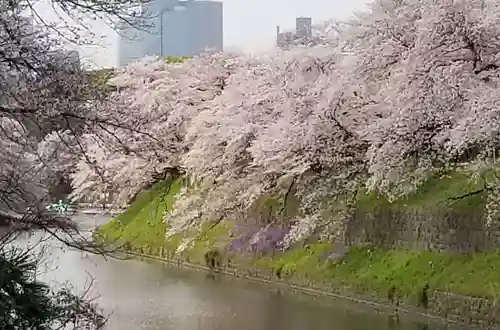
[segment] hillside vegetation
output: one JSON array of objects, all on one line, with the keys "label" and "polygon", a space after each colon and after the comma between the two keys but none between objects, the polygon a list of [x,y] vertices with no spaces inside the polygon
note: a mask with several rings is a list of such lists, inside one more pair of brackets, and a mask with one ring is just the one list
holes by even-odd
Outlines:
[{"label": "hillside vegetation", "polygon": [[[496,275],[500,268],[500,253],[495,251],[470,254],[460,254],[449,252],[415,250],[403,248],[385,248],[372,245],[355,245],[349,248],[346,254],[339,254],[333,243],[309,240],[286,251],[269,250],[256,254],[249,250],[239,251],[232,250],[232,243],[239,238],[230,234],[237,224],[230,220],[223,221],[212,228],[208,226],[198,231],[189,230],[166,238],[167,228],[164,219],[164,213],[173,207],[176,196],[185,182],[181,177],[161,182],[139,196],[128,211],[99,229],[98,234],[101,239],[123,243],[132,251],[169,258],[175,257],[204,265],[204,253],[215,248],[224,251],[224,266],[239,267],[243,269],[257,269],[283,279],[293,277],[329,286],[340,286],[357,292],[374,291],[383,296],[394,289],[400,299],[418,303],[419,294],[426,285],[434,289],[481,297],[500,298],[500,279]],[[477,193],[481,185],[471,183],[469,175],[457,173],[451,173],[442,177],[430,179],[414,194],[405,199],[391,203],[373,194],[359,194],[356,204],[359,210],[373,213],[379,207],[390,208],[419,209],[430,213],[434,210],[445,208],[461,212],[484,213],[485,195]],[[261,199],[254,211],[266,213],[281,202],[273,198]],[[179,251],[180,245],[185,238],[193,238],[195,244]],[[474,192],[471,197],[462,197]]]},{"label": "hillside vegetation", "polygon": [[62,167],[71,170],[74,199],[111,190],[116,191],[115,202],[125,204],[140,192],[171,174],[181,175],[185,180],[168,212],[164,212],[165,237],[180,239],[180,250],[190,245],[189,235],[202,232],[217,222],[232,223],[241,250],[253,244],[257,254],[271,249],[283,251],[309,241],[331,242],[343,237],[351,243],[370,243],[387,248],[405,247],[466,252],[490,251],[498,242],[492,232],[497,229],[500,206],[500,183],[498,169],[500,82],[500,0],[451,1],[419,0],[397,1],[386,0],[373,2],[369,9],[349,21],[336,23],[335,28],[307,46],[256,54],[208,53],[190,58],[143,58],[102,79],[112,92],[106,100],[89,108],[89,116],[103,117],[112,127],[98,125],[84,134],[82,143],[73,146],[83,150],[83,156],[61,156]]}]

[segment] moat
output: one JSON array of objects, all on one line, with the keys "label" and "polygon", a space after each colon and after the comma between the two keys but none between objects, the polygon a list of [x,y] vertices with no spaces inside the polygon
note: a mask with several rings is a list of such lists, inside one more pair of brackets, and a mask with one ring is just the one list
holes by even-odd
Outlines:
[{"label": "moat", "polygon": [[[62,247],[61,243],[52,239],[47,241],[44,256],[45,265],[39,276],[44,280],[56,285],[67,282],[72,284],[78,292],[91,286],[90,296],[95,297],[109,319],[107,329],[114,330],[130,329],[169,330],[308,330],[429,330],[451,329],[449,326],[407,316],[376,312],[368,306],[322,297],[315,297],[229,277],[215,277],[205,273],[168,266],[161,263],[110,259]],[[87,215],[76,216],[76,220],[87,230],[106,222],[106,217]],[[31,244],[40,240],[41,235],[35,235],[29,238],[22,238],[18,244]]]}]

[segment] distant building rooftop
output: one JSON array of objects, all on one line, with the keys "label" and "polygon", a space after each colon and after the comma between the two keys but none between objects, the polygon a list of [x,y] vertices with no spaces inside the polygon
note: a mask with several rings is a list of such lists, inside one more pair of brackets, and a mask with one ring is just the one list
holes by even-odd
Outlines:
[{"label": "distant building rooftop", "polygon": [[312,17],[297,17],[295,31],[291,31],[281,32],[279,26],[277,26],[276,31],[276,45],[281,48],[286,48],[292,45],[298,45],[302,44],[306,45],[314,42],[314,38],[312,32]]}]

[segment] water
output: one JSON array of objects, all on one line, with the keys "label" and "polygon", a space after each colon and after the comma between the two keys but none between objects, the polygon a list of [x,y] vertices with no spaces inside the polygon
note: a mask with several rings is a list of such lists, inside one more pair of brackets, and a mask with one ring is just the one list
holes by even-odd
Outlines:
[{"label": "water", "polygon": [[[68,281],[73,284],[75,290],[82,291],[91,286],[90,293],[109,316],[108,330],[134,329],[163,330],[329,330],[429,330],[451,329],[441,324],[434,324],[402,315],[399,317],[377,313],[365,306],[329,298],[316,297],[280,290],[267,285],[226,277],[213,278],[204,273],[167,266],[162,263],[112,260],[65,248],[57,241],[49,240],[45,252],[45,264],[39,277],[55,286]],[[87,230],[108,220],[100,216],[81,215],[76,218]],[[18,244],[27,244],[37,242],[41,235],[22,239]]]}]

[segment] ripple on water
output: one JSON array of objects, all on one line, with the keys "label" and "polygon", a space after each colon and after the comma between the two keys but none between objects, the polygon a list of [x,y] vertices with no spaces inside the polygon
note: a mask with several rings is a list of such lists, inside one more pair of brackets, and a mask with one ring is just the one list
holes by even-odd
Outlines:
[{"label": "ripple on water", "polygon": [[[446,328],[440,324],[434,324],[402,317],[398,319],[391,315],[376,314],[369,308],[330,299],[297,294],[290,294],[285,290],[277,290],[265,285],[229,278],[219,278],[211,279],[202,273],[173,268],[155,262],[121,261],[94,256],[62,247],[60,243],[51,240],[46,242],[46,265],[40,278],[52,283],[71,282],[76,290],[83,290],[93,281],[92,296],[99,296],[98,302],[109,316],[109,330],[244,330],[425,330],[440,330]],[[84,228],[92,228],[107,221],[103,218],[79,214],[75,219]],[[41,239],[41,235],[22,238],[16,244],[23,246]]]}]

